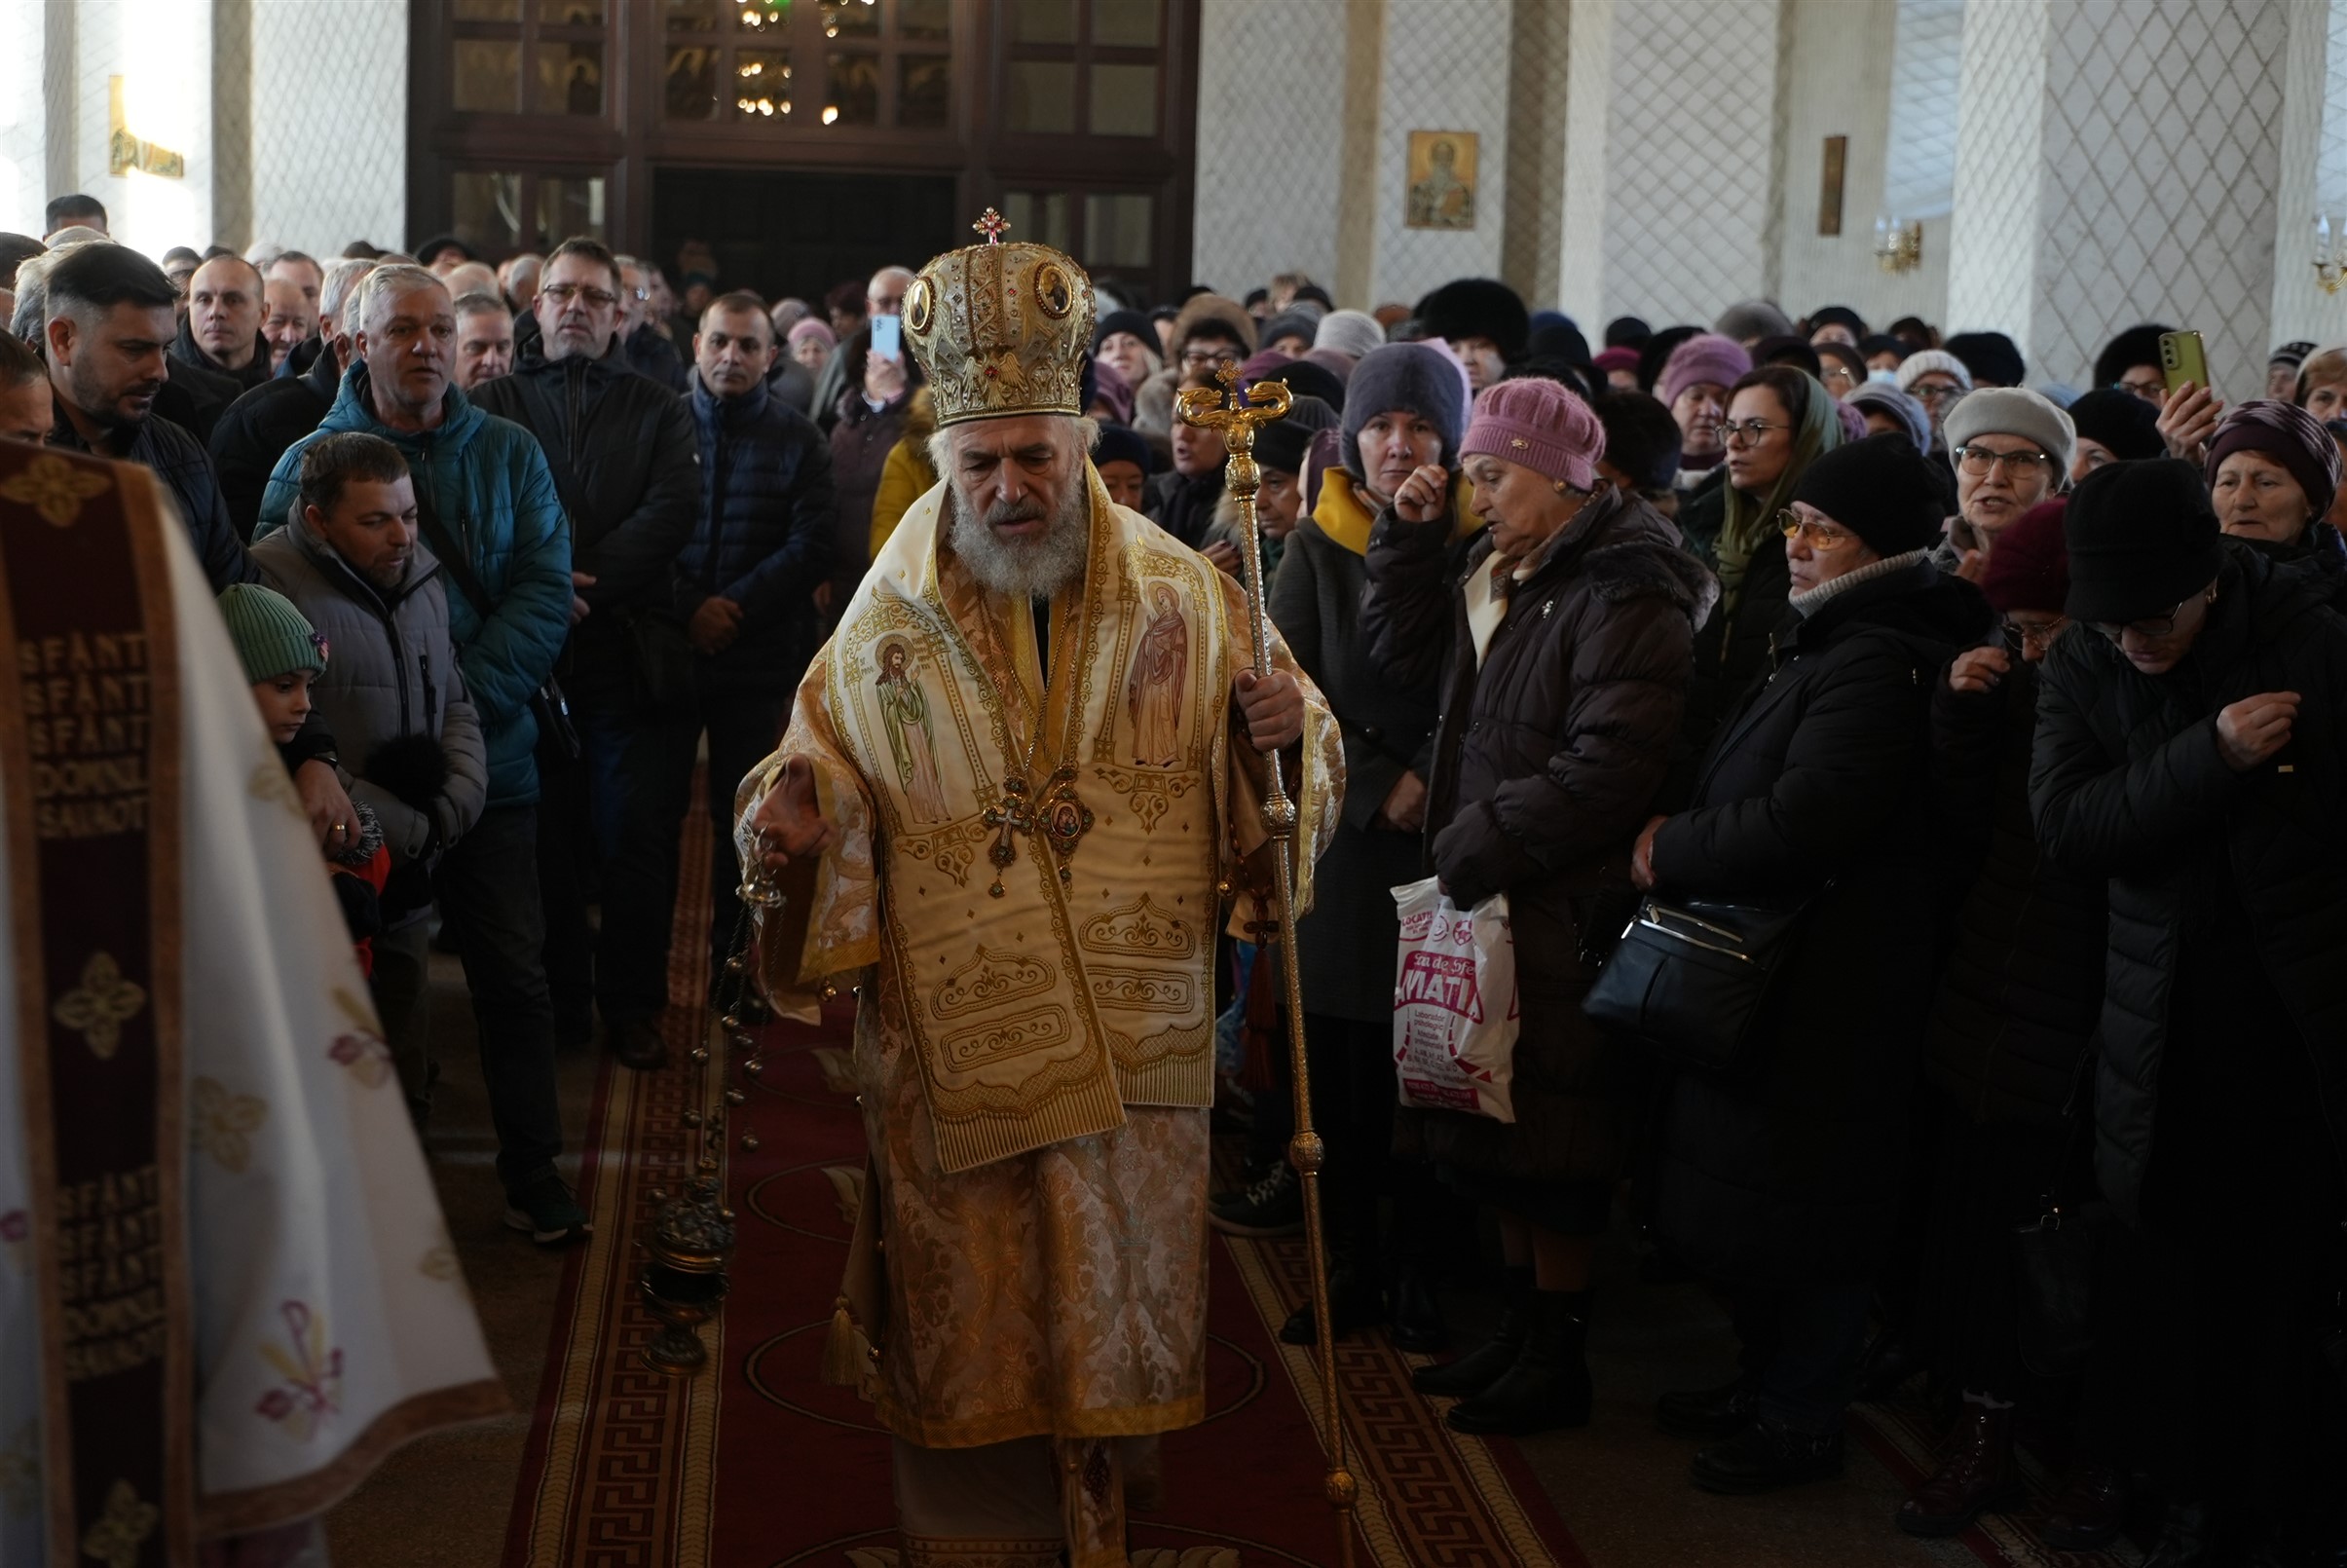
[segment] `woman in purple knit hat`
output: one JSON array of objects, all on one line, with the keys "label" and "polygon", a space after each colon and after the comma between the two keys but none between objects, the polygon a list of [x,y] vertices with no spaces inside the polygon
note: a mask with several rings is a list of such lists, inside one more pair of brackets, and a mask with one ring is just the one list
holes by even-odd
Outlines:
[{"label": "woman in purple knit hat", "polygon": [[1516,1435],[1587,1423],[1592,1391],[1583,1350],[1591,1254],[1629,1146],[1637,1103],[1637,1063],[1582,1013],[1601,939],[1621,927],[1629,902],[1628,850],[1667,769],[1692,672],[1694,633],[1716,596],[1712,577],[1680,545],[1677,531],[1640,498],[1597,478],[1604,429],[1581,397],[1552,381],[1509,379],[1481,392],[1458,455],[1482,530],[1459,539],[1450,524],[1451,474],[1430,463],[1400,482],[1370,533],[1362,629],[1387,679],[1400,685],[1439,674],[1441,693],[1425,818],[1425,864],[1462,910],[1506,893],[1519,958],[1512,1124],[1450,1110],[1404,1110],[1397,1141],[1431,1158],[1447,1183],[1498,1211],[1509,1268],[1508,1312],[1493,1338],[1462,1358],[1413,1375],[1420,1392],[1460,1397],[1446,1419],[1458,1431]]}]

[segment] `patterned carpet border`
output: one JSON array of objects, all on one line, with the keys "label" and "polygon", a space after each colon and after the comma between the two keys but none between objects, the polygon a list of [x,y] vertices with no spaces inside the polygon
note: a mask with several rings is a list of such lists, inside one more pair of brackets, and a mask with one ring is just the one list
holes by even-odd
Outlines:
[{"label": "patterned carpet border", "polygon": [[[709,1372],[689,1380],[654,1373],[639,1358],[657,1326],[638,1300],[634,1281],[658,1201],[653,1190],[676,1191],[689,1173],[693,1151],[681,1114],[708,1101],[726,1067],[721,1056],[697,1066],[689,1054],[700,1042],[709,915],[709,819],[696,807],[683,832],[677,913],[670,948],[669,1065],[654,1074],[624,1069],[604,1055],[583,1146],[578,1198],[593,1219],[593,1240],[572,1255],[551,1316],[548,1354],[502,1558],[507,1568],[708,1568],[719,1385]],[[723,1315],[701,1330],[714,1367],[725,1365]]]}]

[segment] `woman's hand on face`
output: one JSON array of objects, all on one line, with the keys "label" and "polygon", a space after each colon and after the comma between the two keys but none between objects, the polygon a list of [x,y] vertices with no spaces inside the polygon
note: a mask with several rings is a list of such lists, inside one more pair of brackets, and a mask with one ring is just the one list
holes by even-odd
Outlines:
[{"label": "woman's hand on face", "polygon": [[1657,877],[1653,866],[1653,847],[1658,831],[1669,818],[1657,814],[1651,818],[1639,834],[1634,843],[1631,864],[1631,876],[1634,883],[1640,890],[1652,890],[1657,884]]},{"label": "woman's hand on face", "polygon": [[2011,668],[2011,657],[2004,650],[1995,648],[1975,648],[1960,653],[1949,667],[1946,678],[1951,689],[1959,693],[1982,694],[1995,688]]},{"label": "woman's hand on face", "polygon": [[2216,397],[2212,390],[2186,381],[2167,395],[2155,425],[2171,456],[2198,464],[2204,461],[2207,443],[2214,432],[2226,404]]},{"label": "woman's hand on face", "polygon": [[1426,465],[1418,467],[1397,487],[1395,497],[1395,510],[1402,520],[1415,524],[1431,523],[1442,519],[1447,511],[1449,478],[1446,470],[1440,465]]}]

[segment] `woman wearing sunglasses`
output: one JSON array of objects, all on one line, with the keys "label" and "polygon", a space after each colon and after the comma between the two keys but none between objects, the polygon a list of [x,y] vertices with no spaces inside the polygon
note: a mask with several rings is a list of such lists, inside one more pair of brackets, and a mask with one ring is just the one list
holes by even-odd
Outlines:
[{"label": "woman wearing sunglasses", "polygon": [[1926,458],[1903,435],[1876,434],[1816,459],[1776,517],[1792,613],[1775,639],[1770,674],[1726,721],[1701,765],[1689,808],[1648,824],[1633,850],[1632,878],[1662,896],[1807,908],[1758,1027],[1766,1036],[1751,1077],[1677,1068],[1663,1090],[1648,1206],[1656,1235],[1680,1262],[1730,1288],[1742,1349],[1741,1375],[1720,1387],[1663,1396],[1657,1413],[1667,1432],[1709,1441],[1693,1459],[1694,1484],[1718,1493],[1764,1492],[1840,1473],[1843,1418],[1863,1345],[1873,1282],[1899,1231],[1909,1111],[1937,951],[1932,936],[1950,858],[1927,798],[1927,717],[1934,680],[1956,652],[1993,637],[1994,623],[1978,589],[1932,567],[1927,552],[1940,534],[1943,493]]},{"label": "woman wearing sunglasses", "polygon": [[1724,710],[1759,676],[1768,657],[1770,638],[1784,619],[1789,583],[1786,553],[1777,521],[1811,465],[1844,441],[1836,402],[1814,378],[1792,366],[1767,365],[1748,371],[1731,389],[1726,419],[1717,429],[1726,450],[1726,483],[1697,490],[1682,504],[1677,520],[1690,549],[1720,579],[1721,606],[1699,631],[1695,648],[1695,675],[1682,735],[1688,755],[1700,755]]},{"label": "woman wearing sunglasses", "polygon": [[2136,1404],[2118,1424],[2132,1449],[2114,1459],[2153,1471],[2171,1507],[2158,1561],[2334,1561],[2347,1540],[2338,1477],[2347,1472],[2347,1370],[2336,1356],[2347,1275],[2347,623],[2324,606],[2325,580],[2223,539],[2199,468],[2179,460],[2117,463],[2085,478],[2068,506],[2068,616],[2087,626],[2058,640],[2045,663],[2030,797],[2044,853],[2059,865],[2106,879],[2110,914],[2093,1101],[2100,1187],[2134,1235],[2109,1288],[2097,1282],[2097,1359],[2120,1362],[2101,1383]]}]

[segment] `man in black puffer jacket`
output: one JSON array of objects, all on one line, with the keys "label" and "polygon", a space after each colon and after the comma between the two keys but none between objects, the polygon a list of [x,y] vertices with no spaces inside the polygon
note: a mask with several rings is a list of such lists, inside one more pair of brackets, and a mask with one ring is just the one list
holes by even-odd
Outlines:
[{"label": "man in black puffer jacket", "polygon": [[[691,392],[686,401],[696,428],[702,496],[700,523],[675,563],[675,608],[697,656],[697,703],[646,726],[646,853],[665,845],[665,858],[652,869],[660,881],[648,895],[605,903],[601,958],[605,1009],[614,1019],[658,1013],[665,992],[680,840],[698,740],[708,733],[707,792],[713,820],[726,821],[739,780],[777,743],[798,685],[821,639],[814,590],[830,579],[834,499],[828,445],[811,420],[785,405],[764,379],[775,343],[764,302],[754,294],[732,293],[709,305],[697,335]],[[731,834],[712,835],[712,979],[730,951],[739,915],[737,861]]]},{"label": "man in black puffer jacket", "polygon": [[2136,1354],[2124,1382],[2150,1397],[2137,1417],[2138,1462],[2159,1473],[2173,1503],[2169,1530],[2229,1559],[2256,1549],[2330,1562],[2347,1542],[2340,1493],[2347,1402],[2340,1367],[2319,1348],[2341,1331],[2340,1289],[2346,1284],[2347,964],[2347,624],[2326,606],[2323,580],[2223,541],[2198,473],[2180,461],[2109,465],[2080,484],[2066,519],[2072,583],[2067,611],[2093,630],[2059,642],[2047,663],[2030,790],[2041,843],[2055,861],[2109,879],[2109,941],[2096,1101],[2098,1170],[2105,1195],[2141,1232],[2128,1288],[2110,1292],[2103,1337]]},{"label": "man in black puffer jacket", "polygon": [[613,343],[621,317],[621,270],[610,251],[593,240],[572,239],[550,253],[535,307],[541,330],[537,351],[510,375],[481,384],[472,395],[478,407],[531,429],[543,449],[572,526],[575,591],[572,637],[559,669],[583,752],[577,769],[549,769],[541,797],[540,868],[547,923],[547,970],[563,1036],[580,1040],[591,1030],[588,996],[600,998],[621,1061],[651,1068],[663,1059],[657,1020],[665,1005],[665,986],[652,998],[602,989],[596,980],[615,954],[609,926],[599,946],[590,939],[577,869],[582,839],[602,860],[602,903],[609,910],[661,897],[661,865],[675,865],[674,833],[662,847],[655,763],[665,741],[662,724],[693,707],[694,653],[675,611],[674,567],[695,525],[700,503],[693,423],[682,398],[629,369]]}]

